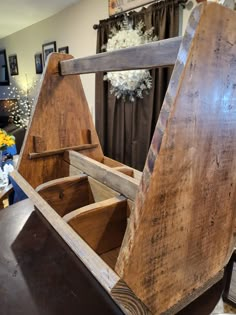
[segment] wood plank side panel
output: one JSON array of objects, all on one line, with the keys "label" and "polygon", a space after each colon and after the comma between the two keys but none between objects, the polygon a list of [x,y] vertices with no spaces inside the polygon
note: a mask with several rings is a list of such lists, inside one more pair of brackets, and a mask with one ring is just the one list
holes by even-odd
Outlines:
[{"label": "wood plank side panel", "polygon": [[[203,5],[203,11],[187,56],[187,61],[178,88],[172,99],[172,105],[161,143],[156,143],[155,133],[152,144],[154,155],[146,192],[142,194],[143,185],[140,186],[134,216],[131,215],[131,224],[127,229],[126,242],[121,250],[120,263],[116,270],[133,291],[150,309],[155,314],[174,314],[172,310],[190,303],[194,292],[200,293],[207,285],[224,267],[234,246],[236,189],[236,84],[236,13],[215,3]],[[195,31],[191,27],[190,35]]]},{"label": "wood plank side panel", "polygon": [[198,6],[193,11],[189,19],[185,34],[183,38],[171,78],[156,126],[145,164],[140,183],[139,189],[136,200],[136,207],[134,212],[130,219],[128,227],[126,231],[124,239],[118,259],[116,267],[116,271],[123,277],[123,273],[124,267],[129,259],[131,253],[128,244],[133,244],[136,232],[136,228],[140,224],[142,215],[144,198],[148,192],[151,178],[156,160],[158,157],[160,148],[167,124],[169,115],[174,103],[175,97],[178,91],[180,81],[184,71],[183,71],[187,61],[187,55],[191,45],[195,30],[199,22],[202,11],[202,6]]},{"label": "wood plank side panel", "polygon": [[150,311],[146,307],[122,281],[123,289],[119,288],[119,292],[111,292],[120,282],[120,278],[82,239],[48,204],[28,183],[16,170],[11,173],[13,178],[31,200],[41,214],[75,254],[87,268],[96,279],[113,299],[126,315],[140,315],[145,314],[151,315]]},{"label": "wood plank side panel", "polygon": [[167,66],[175,64],[176,59],[182,38],[180,37],[176,37],[146,44],[119,50],[107,53],[102,53],[91,56],[90,57],[73,59],[60,62],[61,74],[64,75],[79,74],[92,73],[102,71],[102,72],[135,69],[143,69]]},{"label": "wood plank side panel", "polygon": [[118,281],[119,281],[119,277],[109,268],[79,236],[54,210],[28,183],[17,171],[13,171],[11,174],[13,178],[31,200],[33,203],[48,222],[56,231],[62,238],[71,249],[76,254],[95,277],[99,281],[101,282],[106,291],[110,292],[111,288],[113,288]]},{"label": "wood plank side panel", "polygon": [[[83,89],[79,76],[73,76],[63,77],[59,75],[58,65],[60,61],[73,58],[72,56],[64,54],[52,53],[48,59],[46,65],[41,81],[41,85],[39,89],[39,93],[35,101],[35,108],[32,117],[21,152],[18,165],[18,170],[24,177],[34,188],[46,181],[60,177],[60,167],[54,162],[58,157],[47,158],[35,160],[29,160],[28,154],[34,152],[35,140],[40,150],[53,151],[58,149],[86,144],[84,141],[91,140],[92,144],[99,144],[97,148],[84,151],[91,157],[99,160],[103,160],[103,155],[96,132],[89,109]],[[36,139],[43,139],[43,143],[40,145]],[[92,132],[84,132],[89,129]],[[58,171],[53,171],[54,167]]]}]

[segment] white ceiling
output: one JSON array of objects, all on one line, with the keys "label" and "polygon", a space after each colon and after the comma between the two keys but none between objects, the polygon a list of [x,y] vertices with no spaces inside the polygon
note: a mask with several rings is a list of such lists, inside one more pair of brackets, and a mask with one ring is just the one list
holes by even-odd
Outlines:
[{"label": "white ceiling", "polygon": [[33,24],[49,17],[64,9],[72,4],[79,2],[79,0],[0,0],[0,39]]}]

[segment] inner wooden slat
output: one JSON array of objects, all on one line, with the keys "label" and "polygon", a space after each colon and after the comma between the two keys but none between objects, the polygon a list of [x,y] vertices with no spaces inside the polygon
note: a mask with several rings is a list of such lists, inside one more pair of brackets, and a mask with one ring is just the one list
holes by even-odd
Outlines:
[{"label": "inner wooden slat", "polygon": [[126,197],[131,200],[135,199],[139,183],[139,181],[133,178],[115,170],[107,166],[77,152],[73,151],[65,151],[64,158],[65,161],[74,166],[85,173],[116,191],[117,191]]},{"label": "inner wooden slat", "polygon": [[31,159],[35,159],[44,157],[49,156],[61,154],[64,154],[65,151],[68,150],[80,151],[85,150],[96,148],[98,147],[98,144],[84,144],[82,145],[69,147],[53,150],[37,153],[29,153],[29,158]]},{"label": "inner wooden slat", "polygon": [[127,218],[130,212],[128,206],[126,198],[122,196],[117,196],[109,199],[88,205],[73,211],[65,215],[63,218],[89,245],[92,248],[99,254],[107,252],[121,245],[126,227],[127,222]]}]

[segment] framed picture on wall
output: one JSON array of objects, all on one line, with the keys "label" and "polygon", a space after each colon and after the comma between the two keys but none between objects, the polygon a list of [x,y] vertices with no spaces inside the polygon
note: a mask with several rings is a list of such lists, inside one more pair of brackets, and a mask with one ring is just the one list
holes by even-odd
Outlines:
[{"label": "framed picture on wall", "polygon": [[37,55],[36,53],[34,57],[35,59],[35,66],[36,74],[41,74],[43,71],[42,55],[42,54],[43,53],[37,53]]},{"label": "framed picture on wall", "polygon": [[69,52],[69,47],[67,46],[62,47],[58,48],[58,52],[61,53],[63,53],[68,54]]},{"label": "framed picture on wall", "polygon": [[117,0],[108,0],[109,16],[115,15],[132,9],[148,4],[153,2],[156,0],[121,0],[123,1]]},{"label": "framed picture on wall", "polygon": [[54,42],[50,42],[42,45],[43,62],[45,64],[47,58],[50,53],[58,51],[57,50],[56,45],[56,41],[52,41]]},{"label": "framed picture on wall", "polygon": [[18,67],[17,56],[15,53],[14,55],[10,55],[9,57],[9,61],[10,73],[12,76],[17,75],[19,74]]}]

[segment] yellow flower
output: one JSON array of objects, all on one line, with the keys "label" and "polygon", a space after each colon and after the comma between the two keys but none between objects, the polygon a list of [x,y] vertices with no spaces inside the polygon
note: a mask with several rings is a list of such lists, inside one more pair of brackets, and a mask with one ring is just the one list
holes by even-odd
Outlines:
[{"label": "yellow flower", "polygon": [[15,137],[6,133],[6,131],[2,129],[0,129],[0,150],[4,150],[8,147],[13,146],[15,143]]}]

